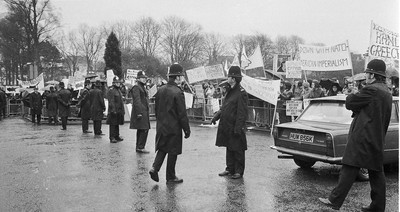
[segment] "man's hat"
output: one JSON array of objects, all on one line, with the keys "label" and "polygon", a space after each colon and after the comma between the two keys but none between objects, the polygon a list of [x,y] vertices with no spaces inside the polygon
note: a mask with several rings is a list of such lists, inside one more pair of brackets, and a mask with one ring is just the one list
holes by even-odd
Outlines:
[{"label": "man's hat", "polygon": [[85,86],[90,84],[91,83],[89,79],[86,79],[84,83],[85,85]]},{"label": "man's hat", "polygon": [[386,65],[384,61],[379,59],[373,59],[368,63],[367,68],[365,71],[365,73],[369,73],[381,75],[381,76],[386,77]]},{"label": "man's hat", "polygon": [[98,87],[102,87],[101,81],[100,80],[96,80],[95,82],[95,86]]},{"label": "man's hat", "polygon": [[64,82],[60,82],[59,85],[61,87],[65,87]]},{"label": "man's hat", "polygon": [[236,66],[231,66],[229,69],[228,73],[228,77],[242,77],[241,72],[241,71],[240,67]]},{"label": "man's hat", "polygon": [[118,83],[122,82],[118,76],[115,76],[113,79],[113,83]]},{"label": "man's hat", "polygon": [[183,73],[183,67],[180,65],[176,63],[176,64],[171,65],[169,71],[169,76],[181,76],[185,75]]},{"label": "man's hat", "polygon": [[143,71],[139,71],[137,75],[137,79],[143,78],[147,78],[147,77]]}]

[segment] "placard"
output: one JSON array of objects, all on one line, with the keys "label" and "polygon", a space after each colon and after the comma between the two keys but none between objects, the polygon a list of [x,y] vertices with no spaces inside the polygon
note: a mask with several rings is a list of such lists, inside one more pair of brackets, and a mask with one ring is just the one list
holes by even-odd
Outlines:
[{"label": "placard", "polygon": [[185,92],[184,91],[185,101],[186,109],[188,109],[192,108],[193,104],[193,94]]},{"label": "placard", "polygon": [[252,78],[244,74],[241,75],[243,75],[241,85],[246,91],[248,93],[274,105],[276,105],[279,96],[280,84],[280,80],[267,80],[269,81]]},{"label": "placard", "polygon": [[301,101],[286,101],[286,116],[298,116],[302,113],[303,109],[302,110],[303,102]]},{"label": "placard", "polygon": [[301,62],[299,61],[287,61],[286,64],[286,78],[301,78],[302,76]]},{"label": "placard", "polygon": [[399,68],[399,34],[396,32],[387,29],[378,25],[371,21],[370,38],[370,45],[368,50],[369,60],[375,59],[379,59],[384,60],[388,68],[394,68],[398,70]]}]

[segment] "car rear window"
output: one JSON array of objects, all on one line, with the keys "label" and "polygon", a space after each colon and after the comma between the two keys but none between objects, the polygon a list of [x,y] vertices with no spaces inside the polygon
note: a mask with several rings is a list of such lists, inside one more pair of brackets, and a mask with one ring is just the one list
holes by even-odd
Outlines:
[{"label": "car rear window", "polygon": [[299,120],[314,121],[332,123],[351,124],[352,120],[352,116],[351,118],[352,113],[351,111],[346,109],[345,107],[345,103],[339,102],[312,102],[309,106],[299,118]]}]

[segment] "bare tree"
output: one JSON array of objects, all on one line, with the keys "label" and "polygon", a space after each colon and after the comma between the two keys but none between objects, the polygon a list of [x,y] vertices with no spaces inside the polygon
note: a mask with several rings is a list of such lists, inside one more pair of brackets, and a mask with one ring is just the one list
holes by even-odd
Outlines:
[{"label": "bare tree", "polygon": [[285,36],[284,36],[278,35],[275,42],[275,53],[280,54],[290,54],[289,39]]},{"label": "bare tree", "polygon": [[103,31],[104,36],[105,35],[109,35],[112,31],[116,35],[120,43],[120,46],[121,50],[126,50],[130,51],[130,50],[134,49],[136,41],[135,40],[134,33],[132,32],[132,28],[135,24],[134,22],[124,21],[118,21],[108,26],[104,26]]},{"label": "bare tree", "polygon": [[291,35],[288,40],[289,40],[289,47],[290,51],[293,56],[293,58],[298,58],[299,46],[299,44],[303,44],[305,43],[303,38],[300,37],[295,35]]},{"label": "bare tree", "polygon": [[87,63],[87,74],[93,71],[94,71],[94,66],[93,66],[98,59],[99,58],[99,54],[103,48],[104,44],[104,35],[103,31],[97,28],[91,27],[85,24],[81,24],[78,30],[77,42],[78,40],[79,49],[82,55],[84,55]]},{"label": "bare tree", "polygon": [[150,56],[154,57],[158,46],[160,41],[161,33],[161,25],[154,20],[153,18],[149,17],[143,17],[134,25],[132,29],[134,38],[137,42],[138,45],[144,56]]},{"label": "bare tree", "polygon": [[204,35],[204,49],[208,58],[208,64],[213,65],[217,63],[218,61],[218,56],[222,55],[225,51],[226,47],[225,49],[226,44],[223,41],[220,34],[215,34],[209,33]]},{"label": "bare tree", "polygon": [[59,27],[59,21],[57,16],[53,13],[53,9],[50,0],[5,0],[10,12],[20,14],[20,18],[17,22],[25,31],[28,48],[31,53],[32,57],[32,62],[39,66],[39,72],[40,70],[40,66],[39,43],[51,36],[55,29]]},{"label": "bare tree", "polygon": [[161,44],[165,51],[168,55],[171,63],[178,62],[184,64],[187,66],[193,66],[197,59],[201,58],[202,46],[203,38],[201,34],[201,29],[200,25],[190,24],[186,22],[182,19],[174,16],[166,18],[163,22],[163,31]]},{"label": "bare tree", "polygon": [[76,71],[78,70],[78,61],[80,54],[80,49],[77,38],[76,31],[70,31],[67,36],[63,35],[60,40],[57,46],[63,56],[64,60],[68,67],[70,76],[74,76]]}]

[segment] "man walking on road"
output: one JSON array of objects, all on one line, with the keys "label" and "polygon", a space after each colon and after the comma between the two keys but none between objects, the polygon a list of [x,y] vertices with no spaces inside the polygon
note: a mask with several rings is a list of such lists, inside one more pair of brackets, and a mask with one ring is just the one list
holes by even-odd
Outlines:
[{"label": "man walking on road", "polygon": [[120,79],[116,76],[113,80],[112,87],[113,88],[108,91],[108,114],[106,123],[109,125],[110,142],[113,143],[117,143],[122,141],[124,140],[120,137],[119,130],[119,125],[123,125],[124,123],[124,113],[125,115],[124,105],[122,97],[122,94],[120,90],[121,83]]},{"label": "man walking on road", "polygon": [[103,95],[102,91],[100,89],[102,86],[101,81],[97,80],[94,88],[90,90],[90,102],[91,106],[90,107],[91,119],[93,120],[93,124],[94,132],[95,136],[100,135],[104,135],[102,132],[101,128],[103,116],[103,113],[106,109]]},{"label": "man walking on road", "polygon": [[89,120],[91,116],[90,107],[91,107],[90,98],[90,89],[91,85],[90,80],[86,79],[84,83],[85,87],[82,91],[80,96],[78,102],[77,106],[80,107],[80,112],[82,123],[82,129],[83,133],[90,133],[92,132],[88,130],[89,128]]},{"label": "man walking on road", "polygon": [[392,98],[391,94],[386,84],[386,66],[383,60],[375,59],[369,62],[365,71],[367,86],[361,89],[359,93],[353,94],[349,94],[346,99],[346,108],[353,111],[353,120],[351,124],[348,136],[348,142],[342,160],[342,166],[338,184],[332,191],[328,198],[318,198],[321,202],[337,210],[341,207],[359,172],[360,168],[368,169],[369,178],[371,189],[371,197],[372,201],[369,206],[362,207],[361,211],[370,211],[379,212],[385,210],[386,200],[386,186],[385,175],[383,171],[383,148],[386,134],[391,116]]},{"label": "man walking on road", "polygon": [[186,111],[184,92],[177,86],[184,80],[183,67],[178,64],[174,64],[170,67],[169,74],[169,80],[167,84],[160,87],[155,96],[155,113],[157,121],[156,126],[156,151],[157,151],[152,168],[149,172],[152,179],[157,182],[159,181],[158,173],[162,165],[166,155],[168,154],[166,172],[166,177],[167,183],[182,183],[183,179],[177,177],[175,173],[175,167],[178,155],[182,153],[182,129],[186,138],[190,138],[190,129],[189,122]]},{"label": "man walking on road", "polygon": [[216,146],[222,146],[226,147],[226,169],[218,176],[231,176],[232,179],[238,179],[243,177],[245,166],[245,150],[247,150],[246,128],[245,123],[247,119],[248,96],[245,90],[241,87],[240,83],[242,79],[241,70],[238,66],[233,66],[229,68],[228,76],[228,80],[227,80],[231,87],[226,95],[220,110],[216,113],[211,122],[214,124],[220,119],[217,133]]},{"label": "man walking on road", "polygon": [[149,110],[148,93],[144,86],[146,82],[147,78],[143,71],[139,71],[137,75],[137,84],[132,87],[130,94],[132,97],[132,109],[130,123],[130,129],[137,129],[136,140],[136,152],[141,153],[149,153],[149,151],[145,150],[145,147],[149,130],[150,129]]},{"label": "man walking on road", "polygon": [[[31,110],[31,120],[34,124],[37,120],[37,124],[40,124],[41,118],[42,109],[43,105],[42,98],[41,94],[38,91],[38,89],[35,85],[34,90],[34,92],[29,95]],[[36,117],[36,121],[35,120]]]},{"label": "man walking on road", "polygon": [[49,124],[51,124],[53,120],[55,125],[58,123],[57,116],[58,105],[57,100],[57,95],[53,86],[50,87],[50,92],[46,97],[46,106],[48,118]]},{"label": "man walking on road", "polygon": [[71,96],[71,92],[67,89],[65,89],[63,81],[59,83],[60,90],[58,93],[58,103],[59,115],[61,118],[62,125],[62,129],[60,130],[66,130],[67,128],[67,121],[68,117],[70,114]]}]

